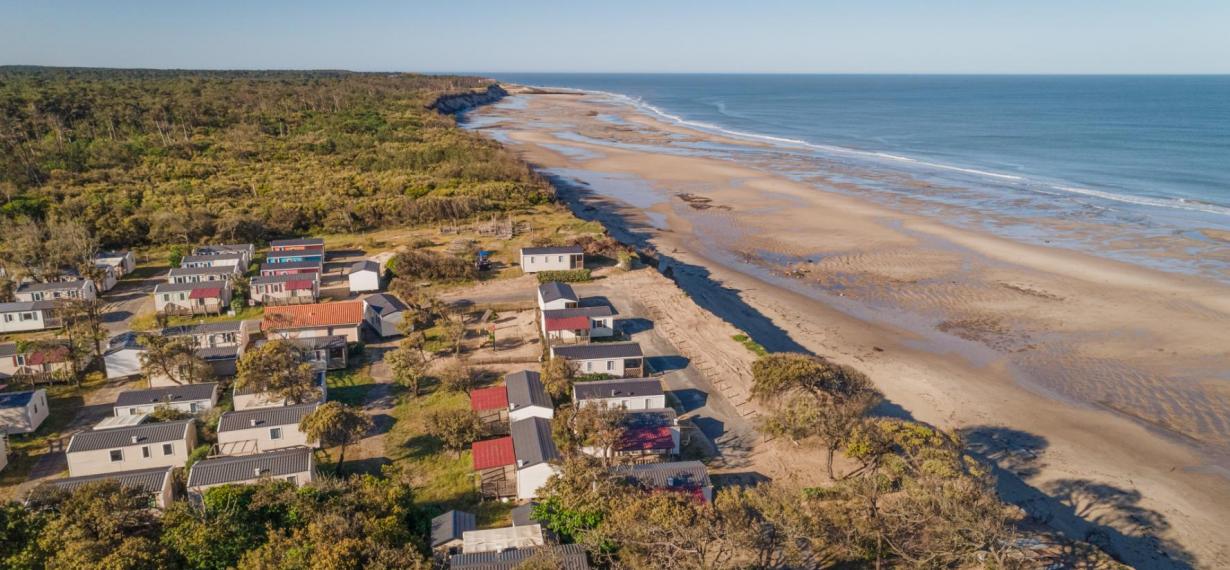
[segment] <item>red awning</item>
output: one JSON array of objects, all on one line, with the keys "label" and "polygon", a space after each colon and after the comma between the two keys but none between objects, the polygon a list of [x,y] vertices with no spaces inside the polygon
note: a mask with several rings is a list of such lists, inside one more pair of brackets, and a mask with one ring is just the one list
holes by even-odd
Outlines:
[{"label": "red awning", "polygon": [[626,451],[672,450],[675,446],[671,428],[667,426],[659,427],[635,428],[626,429],[617,450]]},{"label": "red awning", "polygon": [[289,281],[285,283],[285,289],[289,291],[302,290],[312,290],[314,282],[310,280],[297,280],[295,281]]},{"label": "red awning", "polygon": [[578,316],[574,317],[554,318],[546,318],[546,330],[550,332],[568,330],[589,330],[590,326],[590,319],[585,316]]},{"label": "red awning", "polygon": [[472,443],[472,452],[473,466],[475,470],[482,470],[516,464],[512,436],[508,436],[500,438]]},{"label": "red awning", "polygon": [[472,410],[477,411],[504,409],[508,408],[507,390],[505,386],[497,386],[473,390],[470,396]]},{"label": "red awning", "polygon": [[221,294],[222,288],[218,287],[212,287],[208,288],[201,288],[193,289],[189,295],[189,299],[201,299],[220,298]]}]

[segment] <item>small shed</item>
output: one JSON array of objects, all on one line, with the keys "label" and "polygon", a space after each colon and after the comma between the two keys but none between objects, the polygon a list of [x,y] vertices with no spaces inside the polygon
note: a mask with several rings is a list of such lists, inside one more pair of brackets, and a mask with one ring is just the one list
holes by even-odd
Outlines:
[{"label": "small shed", "polygon": [[363,260],[352,265],[348,274],[349,288],[352,293],[380,291],[383,283],[383,272],[379,263],[369,260]]},{"label": "small shed", "polygon": [[0,393],[0,432],[10,434],[20,434],[31,433],[37,430],[50,413],[45,389],[39,389],[31,391]]}]

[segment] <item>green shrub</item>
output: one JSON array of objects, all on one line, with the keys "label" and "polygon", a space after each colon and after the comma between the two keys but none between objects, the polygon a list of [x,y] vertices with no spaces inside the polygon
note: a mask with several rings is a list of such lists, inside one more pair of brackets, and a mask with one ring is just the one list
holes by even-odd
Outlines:
[{"label": "green shrub", "polygon": [[546,271],[537,273],[537,278],[540,283],[555,282],[586,282],[592,279],[590,269],[576,269],[574,270]]}]

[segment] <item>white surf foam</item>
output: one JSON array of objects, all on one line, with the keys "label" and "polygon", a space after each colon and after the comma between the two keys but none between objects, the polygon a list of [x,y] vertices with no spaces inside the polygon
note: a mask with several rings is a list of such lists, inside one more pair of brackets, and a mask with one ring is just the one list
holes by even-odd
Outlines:
[{"label": "white surf foam", "polygon": [[679,125],[727,136],[791,147],[864,158],[889,160],[919,166],[991,178],[1019,184],[1022,189],[1049,195],[1058,195],[1047,189],[1133,205],[1184,210],[1226,216],[1230,216],[1230,207],[1182,199],[1157,198],[1115,193],[1092,189],[1032,181],[1022,176],[970,168],[921,160],[909,157],[874,151],[866,151],[831,145],[817,144],[802,140],[734,130],[710,123],[687,119],[667,112],[639,98],[612,92],[560,87],[542,87],[548,89],[556,89],[603,96]]}]

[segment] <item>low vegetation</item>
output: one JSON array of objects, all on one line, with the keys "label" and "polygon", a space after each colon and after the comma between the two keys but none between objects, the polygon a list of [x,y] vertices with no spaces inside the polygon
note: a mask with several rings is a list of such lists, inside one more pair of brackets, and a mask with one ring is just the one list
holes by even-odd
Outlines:
[{"label": "low vegetation", "polygon": [[589,269],[576,269],[572,270],[543,271],[536,274],[539,283],[556,282],[566,282],[570,283],[577,282],[586,282],[592,279],[591,273]]}]

